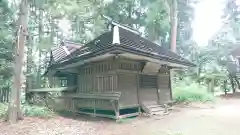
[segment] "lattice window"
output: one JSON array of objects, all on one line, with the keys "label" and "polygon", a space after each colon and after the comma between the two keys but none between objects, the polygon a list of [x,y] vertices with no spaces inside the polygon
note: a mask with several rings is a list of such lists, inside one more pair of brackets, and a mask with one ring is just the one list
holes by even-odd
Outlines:
[{"label": "lattice window", "polygon": [[62,87],[66,87],[67,85],[67,78],[66,77],[62,77],[61,79],[60,77],[60,86]]},{"label": "lattice window", "polygon": [[138,64],[137,63],[127,62],[121,62],[119,65],[119,69],[128,70],[138,70]]}]

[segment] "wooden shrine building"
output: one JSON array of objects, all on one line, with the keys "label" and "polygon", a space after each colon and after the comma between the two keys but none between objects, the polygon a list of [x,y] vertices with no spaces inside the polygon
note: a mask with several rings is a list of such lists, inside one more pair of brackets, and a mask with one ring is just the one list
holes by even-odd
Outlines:
[{"label": "wooden shrine building", "polygon": [[[170,70],[173,68],[182,68],[191,66],[195,66],[194,64],[176,54],[145,38],[141,37],[139,32],[129,27],[120,24],[114,21],[110,21],[108,28],[110,30],[104,33],[85,45],[78,48],[75,47],[74,51],[69,51],[66,49],[69,43],[74,44],[70,42],[64,42],[60,49],[55,49],[52,54],[49,67],[45,75],[49,77],[49,81],[53,78],[60,78],[65,81],[65,87],[72,88],[65,91],[61,98],[65,100],[69,106],[69,110],[91,115],[96,116],[110,117],[116,119],[137,115],[142,110],[155,115],[160,110],[159,105],[171,102],[172,96],[170,81]],[[58,52],[64,52],[63,54]]]}]

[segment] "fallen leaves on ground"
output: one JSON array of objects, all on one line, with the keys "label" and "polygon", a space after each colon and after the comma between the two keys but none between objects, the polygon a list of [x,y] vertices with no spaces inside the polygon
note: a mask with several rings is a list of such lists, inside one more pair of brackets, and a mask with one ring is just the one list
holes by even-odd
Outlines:
[{"label": "fallen leaves on ground", "polygon": [[61,117],[56,117],[48,119],[44,119],[31,117],[28,117],[21,121],[20,121],[16,124],[9,125],[8,123],[1,122],[0,125],[0,135],[97,135],[96,129],[86,121],[82,121]]}]

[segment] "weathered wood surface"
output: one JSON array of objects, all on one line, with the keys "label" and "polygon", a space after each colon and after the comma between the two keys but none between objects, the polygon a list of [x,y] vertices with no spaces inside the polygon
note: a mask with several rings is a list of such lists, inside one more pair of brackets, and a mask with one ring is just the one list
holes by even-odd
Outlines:
[{"label": "weathered wood surface", "polygon": [[158,77],[158,91],[159,99],[159,103],[164,104],[170,101],[171,101],[171,88],[170,79],[170,75],[168,74],[159,74]]},{"label": "weathered wood surface", "polygon": [[120,96],[121,96],[121,92],[105,92],[103,93],[78,93],[70,94],[60,97],[62,98],[66,98],[81,99],[101,99],[105,100],[103,99],[108,100],[119,100]]},{"label": "weathered wood surface", "polygon": [[[109,60],[101,61],[87,64],[77,68],[78,72],[79,71],[77,79],[77,89],[76,93],[72,93],[65,91],[59,99],[65,107],[63,108],[73,111],[78,111],[75,109],[82,108],[87,108],[95,110],[98,109],[110,110],[115,111],[116,118],[120,118],[119,111],[120,109],[124,109],[136,107],[140,107],[140,103],[146,101],[152,101],[157,102],[160,100],[170,100],[170,96],[169,77],[169,68],[161,68],[160,73],[156,72],[151,74],[150,76],[154,76],[155,80],[155,84],[150,83],[149,80],[145,80],[144,84],[148,83],[147,84],[152,87],[142,87],[143,83],[140,83],[140,76],[150,74],[141,73],[141,62],[123,59],[111,59]],[[158,95],[158,89],[161,89],[161,91]],[[92,114],[96,117],[95,113]]]},{"label": "weathered wood surface", "polygon": [[79,113],[92,116],[97,117],[95,116],[100,117],[109,118],[113,119],[117,119],[117,116],[108,115],[102,114],[97,114],[85,112],[81,111],[77,111],[77,113]]},{"label": "weathered wood surface", "polygon": [[66,87],[52,88],[43,88],[35,89],[31,89],[27,92],[60,92],[69,91],[73,91],[78,87],[75,86],[71,86],[73,87]]},{"label": "weathered wood surface", "polygon": [[119,74],[119,72],[117,73],[118,79],[118,87],[117,91],[121,92],[122,93],[120,99],[119,104],[121,104],[119,105],[123,107],[125,106],[134,105],[138,104],[137,89],[137,85],[136,74],[129,74],[120,72]]},{"label": "weathered wood surface", "polygon": [[163,114],[166,110],[164,106],[159,104],[160,103],[154,102],[143,102],[141,103],[141,107],[144,111],[144,112],[150,115],[159,115]]}]

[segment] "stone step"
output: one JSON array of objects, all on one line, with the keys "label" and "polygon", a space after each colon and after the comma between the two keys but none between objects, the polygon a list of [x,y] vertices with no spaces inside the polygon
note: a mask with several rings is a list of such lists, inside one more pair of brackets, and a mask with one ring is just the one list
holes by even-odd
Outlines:
[{"label": "stone step", "polygon": [[148,109],[152,112],[154,112],[165,111],[165,108],[159,107],[158,108],[154,108]]},{"label": "stone step", "polygon": [[164,111],[161,111],[157,112],[152,112],[151,115],[163,115],[164,113]]},{"label": "stone step", "polygon": [[153,104],[151,105],[147,105],[148,108],[158,108],[163,106],[158,104]]},{"label": "stone step", "polygon": [[164,114],[166,110],[164,106],[159,104],[160,103],[154,102],[144,102],[143,104],[142,102],[142,107],[146,113],[150,114],[151,115],[163,115]]}]

